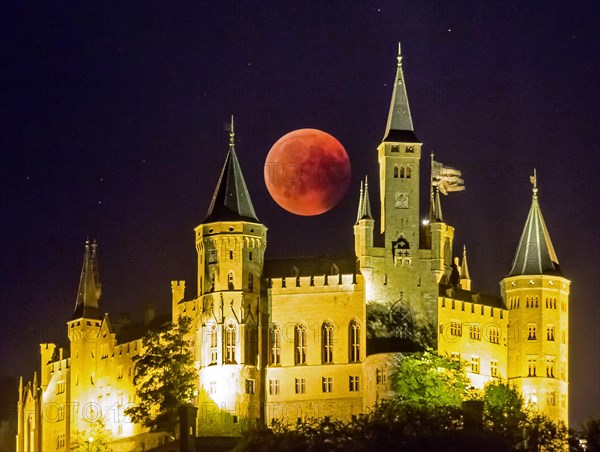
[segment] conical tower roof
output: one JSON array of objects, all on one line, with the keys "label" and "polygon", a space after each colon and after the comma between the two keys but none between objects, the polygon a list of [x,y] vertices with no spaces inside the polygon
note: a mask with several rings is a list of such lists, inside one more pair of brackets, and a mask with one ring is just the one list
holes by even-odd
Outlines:
[{"label": "conical tower roof", "polygon": [[509,276],[524,275],[560,274],[560,270],[557,256],[553,246],[539,206],[537,192],[538,192],[536,174],[531,179],[533,186],[533,193],[532,204],[518,245]]},{"label": "conical tower roof", "polygon": [[419,142],[414,132],[413,124],[408,100],[402,65],[401,47],[399,43],[397,62],[397,69],[387,123],[383,141],[386,142],[398,142],[415,143]]},{"label": "conical tower roof", "polygon": [[233,118],[232,118],[229,150],[205,219],[205,223],[221,221],[241,221],[258,222],[241,169],[235,150],[234,143]]},{"label": "conical tower roof", "polygon": [[84,258],[75,308],[72,319],[85,318],[101,320],[102,316],[100,314],[98,302],[101,294],[101,287],[99,280],[97,261],[97,244],[86,241]]}]

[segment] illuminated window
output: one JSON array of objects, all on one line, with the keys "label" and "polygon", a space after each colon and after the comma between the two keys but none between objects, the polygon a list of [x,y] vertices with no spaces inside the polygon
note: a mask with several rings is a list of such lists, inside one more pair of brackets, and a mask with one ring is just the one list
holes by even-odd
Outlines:
[{"label": "illuminated window", "polygon": [[253,273],[249,273],[248,276],[248,290],[249,292],[253,292],[254,286],[254,282]]},{"label": "illuminated window", "polygon": [[537,330],[537,326],[534,324],[528,324],[528,333],[527,340],[533,341],[536,340]]},{"label": "illuminated window", "polygon": [[555,368],[555,363],[554,358],[548,358],[546,362],[546,371],[547,377],[549,377],[554,378]]},{"label": "illuminated window", "polygon": [[546,402],[548,406],[555,406],[556,402],[556,393],[553,391],[546,393]]},{"label": "illuminated window", "polygon": [[352,392],[356,392],[360,390],[360,377],[358,376],[349,376],[349,391]]},{"label": "illuminated window", "polygon": [[499,376],[498,371],[498,361],[496,360],[491,360],[490,363],[490,372],[492,377],[497,377]]},{"label": "illuminated window", "polygon": [[550,341],[554,341],[555,339],[555,329],[554,325],[548,325],[547,328],[547,340]]},{"label": "illuminated window", "polygon": [[209,384],[208,390],[208,394],[215,394],[217,391],[217,385],[216,381],[210,381]]},{"label": "illuminated window", "polygon": [[333,392],[333,377],[322,377],[322,392],[325,393],[329,393]]},{"label": "illuminated window", "polygon": [[63,404],[59,404],[57,408],[57,421],[59,421],[64,420],[65,416],[65,405]]},{"label": "illuminated window", "polygon": [[470,339],[473,340],[481,340],[481,332],[480,325],[478,324],[471,324],[469,328],[470,335]]},{"label": "illuminated window", "polygon": [[462,336],[462,323],[457,321],[453,321],[451,322],[450,323],[450,334],[453,336]]},{"label": "illuminated window", "polygon": [[490,343],[495,344],[499,344],[500,334],[499,329],[496,327],[490,327],[489,330],[489,339]]},{"label": "illuminated window", "polygon": [[531,358],[529,359],[528,360],[528,377],[535,377],[536,375],[536,360],[535,358]]},{"label": "illuminated window", "polygon": [[247,394],[254,394],[255,392],[255,385],[256,383],[254,379],[246,379],[245,382],[245,390]]},{"label": "illuminated window", "polygon": [[476,356],[473,356],[471,360],[471,372],[474,373],[479,373],[480,371],[480,358]]},{"label": "illuminated window", "polygon": [[209,355],[210,359],[208,364],[210,365],[217,364],[218,358],[218,333],[217,326],[213,324],[209,328]]},{"label": "illuminated window", "polygon": [[350,362],[360,362],[360,324],[356,319],[351,321],[349,330],[350,340]]},{"label": "illuminated window", "polygon": [[306,379],[304,378],[296,378],[295,381],[295,393],[298,394],[304,394],[306,391]]},{"label": "illuminated window", "polygon": [[281,365],[281,330],[276,324],[271,330],[270,358],[270,365]]},{"label": "illuminated window", "polygon": [[322,327],[322,361],[324,364],[329,363],[333,363],[333,339],[334,329],[333,324],[329,322],[325,322]]},{"label": "illuminated window", "polygon": [[306,328],[303,324],[298,324],[295,329],[295,364],[306,364]]},{"label": "illuminated window", "polygon": [[235,327],[232,323],[227,326],[226,331],[225,349],[226,353],[225,362],[227,364],[236,363],[236,332]]},{"label": "illuminated window", "polygon": [[269,394],[272,395],[279,395],[280,391],[280,380],[269,380]]}]

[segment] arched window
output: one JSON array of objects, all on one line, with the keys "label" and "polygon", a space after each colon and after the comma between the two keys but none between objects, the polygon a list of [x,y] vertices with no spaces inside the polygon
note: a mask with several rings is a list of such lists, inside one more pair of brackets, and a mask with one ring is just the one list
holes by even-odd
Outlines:
[{"label": "arched window", "polygon": [[253,292],[254,286],[254,280],[253,275],[254,274],[250,273],[248,275],[248,290],[251,292]]},{"label": "arched window", "polygon": [[277,366],[281,364],[281,330],[278,325],[274,325],[271,330],[270,341],[270,364]]},{"label": "arched window", "polygon": [[393,176],[394,178],[398,178],[398,168],[395,164],[393,171]]},{"label": "arched window", "polygon": [[407,167],[406,172],[406,178],[411,178],[411,168],[409,167]]},{"label": "arched window", "polygon": [[531,323],[529,324],[528,325],[528,335],[527,340],[537,340],[537,328],[536,324]]},{"label": "arched window", "polygon": [[230,271],[228,275],[228,289],[230,290],[234,290],[234,275],[233,271]]},{"label": "arched window", "polygon": [[217,364],[218,358],[218,332],[217,327],[214,323],[213,325],[209,326],[208,330],[209,340],[209,354],[210,360],[208,364],[210,365]]},{"label": "arched window", "polygon": [[298,365],[302,364],[306,364],[306,327],[302,324],[298,324],[295,328],[294,340],[295,344],[295,364]]},{"label": "arched window", "polygon": [[236,363],[236,331],[235,326],[232,322],[226,327],[225,336],[225,364],[231,364]]},{"label": "arched window", "polygon": [[322,327],[322,363],[333,363],[333,341],[334,327],[331,322],[325,322]]},{"label": "arched window", "polygon": [[405,176],[405,170],[403,166],[401,166],[400,169],[400,178],[404,178]]},{"label": "arched window", "polygon": [[355,319],[350,322],[349,329],[349,362],[360,362],[361,357],[360,354],[360,323]]}]

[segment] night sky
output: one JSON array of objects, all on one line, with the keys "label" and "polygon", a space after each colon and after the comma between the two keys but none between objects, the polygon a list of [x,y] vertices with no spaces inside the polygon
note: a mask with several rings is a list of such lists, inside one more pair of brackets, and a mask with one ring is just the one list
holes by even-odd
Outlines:
[{"label": "night sky", "polygon": [[[103,290],[100,308],[115,318],[123,311],[141,319],[140,307],[153,301],[161,312],[170,311],[170,279],[187,279],[188,297],[194,297],[196,265],[193,228],[203,221],[229,144],[223,125],[233,113],[236,119],[236,148],[258,217],[268,228],[269,255],[276,257],[352,251],[359,181],[367,173],[372,181],[371,202],[377,208],[377,146],[383,137],[396,65],[397,42],[402,41],[405,75],[416,134],[423,143],[423,180],[428,179],[428,154],[463,171],[467,190],[442,199],[445,220],[456,228],[455,254],[467,243],[474,289],[498,294],[500,281],[507,273],[532,200],[528,176],[537,168],[540,203],[564,275],[572,281],[570,329],[571,423],[577,423],[600,410],[600,332],[598,176],[600,124],[598,2],[424,2],[415,0],[407,2],[153,2],[4,2],[0,21],[2,43],[0,129],[1,269],[0,276],[0,374],[29,376],[38,365],[39,342],[66,341],[66,323],[74,309],[85,237],[98,239]],[[335,209],[319,217],[299,217],[282,210],[270,198],[263,183],[263,162],[272,144],[287,132],[300,128],[317,128],[332,134],[345,146],[354,168],[349,193]]]}]

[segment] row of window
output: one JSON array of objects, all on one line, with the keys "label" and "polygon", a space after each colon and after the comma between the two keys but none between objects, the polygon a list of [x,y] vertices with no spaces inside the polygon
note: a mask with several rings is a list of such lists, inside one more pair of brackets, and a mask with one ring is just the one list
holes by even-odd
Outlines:
[{"label": "row of window", "polygon": [[[329,376],[321,378],[321,388],[323,393],[332,393],[334,390],[334,378]],[[360,376],[354,375],[348,377],[348,388],[349,392],[356,392],[360,391]],[[306,378],[295,378],[294,383],[294,390],[295,394],[306,394]],[[269,395],[279,395],[281,390],[281,384],[279,379],[269,379]],[[248,394],[254,394],[256,390],[256,381],[253,379],[246,379],[245,384],[245,392]],[[216,392],[216,381],[210,381],[208,391],[210,395]]]},{"label": "row of window", "polygon": [[[527,327],[527,341],[537,341],[537,325],[533,323],[529,323]],[[547,325],[546,330],[546,340],[551,342],[555,341],[555,325]],[[566,332],[563,330],[561,339],[563,344],[566,344]]]},{"label": "row of window", "polygon": [[[529,358],[527,366],[527,376],[530,377],[544,376],[543,374],[538,375],[537,358]],[[555,358],[546,358],[545,362],[545,377],[555,378]],[[565,380],[565,364],[563,363],[560,367],[560,379]]]},{"label": "row of window", "polygon": [[[218,253],[216,249],[209,249],[207,252],[207,260],[208,264],[216,264],[218,261]],[[229,260],[232,261],[234,260],[234,252],[231,248],[229,251]],[[249,261],[253,261],[253,253],[252,251],[248,251],[248,259]]]},{"label": "row of window", "polygon": [[[500,344],[500,328],[493,326],[486,327],[487,339],[490,343],[495,344]],[[469,336],[472,341],[480,341],[482,337],[481,332],[481,328],[479,324],[469,324]],[[462,337],[462,322],[456,321],[451,321],[449,325],[449,335],[457,337]],[[444,326],[440,323],[440,333],[443,334],[445,333]]]},{"label": "row of window", "polygon": [[[233,271],[228,272],[228,290],[235,290],[235,275]],[[249,292],[254,292],[254,274],[249,272],[247,279],[247,288]],[[210,275],[210,279],[209,292],[215,291],[215,273],[211,271]]]},{"label": "row of window", "polygon": [[[391,148],[391,152],[400,152],[400,146],[398,145],[392,145]],[[405,148],[405,152],[408,153],[414,153],[414,147],[412,146],[406,146]]]},{"label": "row of window", "polygon": [[[322,324],[321,331],[321,362],[324,364],[330,364],[334,363],[334,343],[335,325],[331,322],[327,321]],[[348,361],[356,363],[361,361],[361,329],[359,321],[353,318],[348,327]],[[307,326],[301,323],[295,326],[294,331],[294,364],[299,365],[306,364],[307,356]],[[271,328],[270,335],[270,365],[276,366],[281,365],[281,356],[282,334],[281,328],[276,324]]]},{"label": "row of window", "polygon": [[394,165],[393,172],[393,177],[396,178],[407,179],[411,178],[411,176],[412,170],[410,166],[407,167]]},{"label": "row of window", "polygon": [[[539,308],[539,299],[536,295],[535,297],[531,296],[525,298],[525,308]],[[545,303],[544,305],[546,309],[557,309],[557,299],[554,297],[545,297]],[[520,297],[509,297],[509,309],[520,309]],[[561,309],[564,313],[566,310],[566,305],[563,301],[561,304]]]}]

